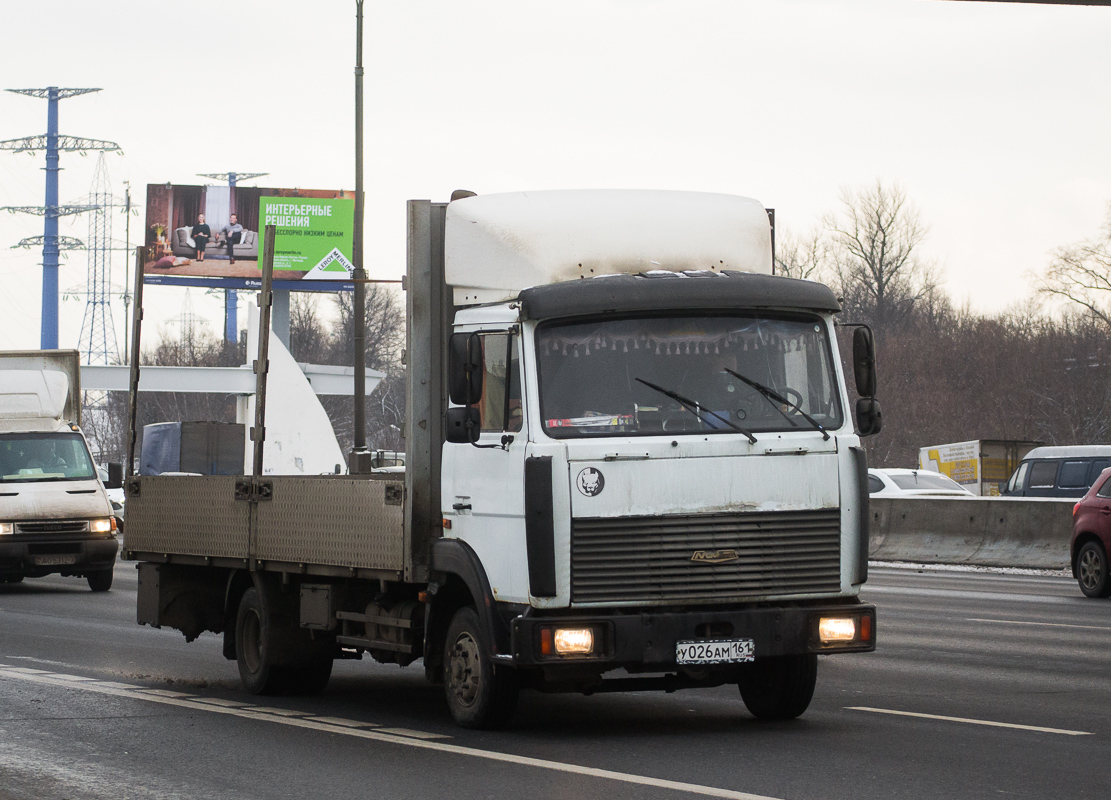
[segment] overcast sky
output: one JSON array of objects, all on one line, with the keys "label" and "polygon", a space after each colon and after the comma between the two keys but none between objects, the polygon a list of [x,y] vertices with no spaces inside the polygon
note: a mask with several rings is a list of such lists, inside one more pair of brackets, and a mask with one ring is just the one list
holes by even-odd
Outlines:
[{"label": "overcast sky", "polygon": [[[776,209],[779,227],[802,234],[837,206],[840,190],[880,180],[901,183],[931,229],[924,253],[941,264],[948,293],[978,310],[996,312],[1031,296],[1028,273],[1044,268],[1052,249],[1096,234],[1111,198],[1111,8],[913,0],[480,0],[366,0],[366,266],[373,277],[398,278],[405,263],[405,199],[445,200],[456,187],[487,192],[559,188],[666,188],[746,194]],[[114,0],[5,3],[5,41],[0,53],[1,88],[100,87],[104,91],[60,103],[61,133],[117,141],[125,151],[107,162],[118,194],[127,180],[141,208],[147,183],[201,183],[197,172],[270,172],[253,185],[353,189],[354,0]],[[8,249],[22,238],[42,234],[42,217],[0,216],[0,349],[38,347],[42,252]],[[42,204],[44,156],[0,152],[0,206]],[[0,140],[46,133],[46,101],[0,92]],[[88,194],[96,155],[62,154],[61,199],[69,202]],[[148,332],[163,329],[183,310],[185,290],[151,286]],[[72,298],[61,302],[61,346],[77,346],[85,303]],[[78,250],[62,262],[62,289],[83,290],[87,256]],[[191,290],[192,309],[222,329],[222,299]],[[86,239],[88,221],[63,221],[61,233]],[[118,255],[112,279],[123,286],[123,254]],[[141,238],[142,216],[132,218],[132,244]],[[114,237],[124,239],[123,214],[114,220]],[[114,312],[122,343],[122,303]]]}]

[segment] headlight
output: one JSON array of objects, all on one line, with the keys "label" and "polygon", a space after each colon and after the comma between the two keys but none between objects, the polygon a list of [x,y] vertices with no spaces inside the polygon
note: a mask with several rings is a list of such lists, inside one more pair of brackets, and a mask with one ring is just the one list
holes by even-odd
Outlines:
[{"label": "headlight", "polygon": [[111,533],[116,527],[114,518],[108,518],[106,519],[95,519],[90,522],[90,530],[95,533]]},{"label": "headlight", "polygon": [[819,638],[822,643],[852,641],[856,635],[856,620],[851,617],[835,617],[831,618],[823,617],[819,623]]},{"label": "headlight", "polygon": [[551,628],[545,627],[540,630],[541,643],[541,654],[549,656],[591,655],[594,651],[595,639],[593,629],[589,627],[581,628]]},{"label": "headlight", "polygon": [[0,535],[8,535],[13,534],[14,523],[10,522],[0,522]]}]

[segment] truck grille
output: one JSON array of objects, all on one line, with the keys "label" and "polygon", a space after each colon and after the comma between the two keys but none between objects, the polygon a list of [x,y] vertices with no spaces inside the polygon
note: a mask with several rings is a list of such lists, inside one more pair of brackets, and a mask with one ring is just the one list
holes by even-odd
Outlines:
[{"label": "truck grille", "polygon": [[87,520],[62,520],[58,521],[26,522],[15,523],[15,532],[25,534],[54,533],[84,533],[89,531],[89,524]]},{"label": "truck grille", "polygon": [[[572,519],[571,601],[577,603],[666,602],[838,591],[840,584],[840,509],[808,511],[784,511],[751,513]],[[699,550],[702,558],[719,563],[691,560]]]}]

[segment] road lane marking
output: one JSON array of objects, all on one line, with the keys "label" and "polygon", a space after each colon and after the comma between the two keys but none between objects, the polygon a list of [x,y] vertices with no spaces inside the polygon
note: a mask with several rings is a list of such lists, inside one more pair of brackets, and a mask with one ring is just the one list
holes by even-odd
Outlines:
[{"label": "road lane marking", "polygon": [[1096,626],[1056,623],[1010,620],[979,618],[966,618],[966,621],[984,622],[1004,624],[1053,627],[1060,628],[1069,628],[1099,630],[1107,630],[1111,631],[1111,627],[1105,626]]},{"label": "road lane marking", "polygon": [[957,717],[866,707],[844,707],[848,710],[852,710],[936,720],[1005,728],[1058,734],[1074,736],[1087,735],[1094,735],[1090,732],[1087,732],[991,721]]},{"label": "road lane marking", "polygon": [[380,728],[379,732],[395,734],[414,738],[430,740],[431,739],[442,739],[453,738],[447,735],[420,731],[404,728]]},{"label": "road lane marking", "polygon": [[327,716],[307,716],[305,719],[324,724],[356,728],[363,727],[379,727],[378,723],[373,723],[353,720],[344,718],[339,718]]},{"label": "road lane marking", "polygon": [[112,688],[120,689],[139,690],[143,688],[139,686],[135,685],[111,681],[101,681],[96,681],[97,685]]},{"label": "road lane marking", "polygon": [[146,690],[138,691],[108,687],[97,682],[77,683],[60,680],[49,674],[32,674],[14,669],[0,669],[0,676],[36,683],[104,694],[130,699],[157,703],[195,711],[202,711],[365,739],[389,744],[548,770],[618,782],[729,800],[779,800],[771,797],[708,786],[656,778],[513,754],[492,751],[388,733],[378,729],[354,728],[322,723],[309,718],[282,716],[260,712],[253,708],[232,708],[198,702],[194,697],[164,690]]},{"label": "road lane marking", "polygon": [[136,691],[146,694],[169,698],[191,698],[196,696],[190,694],[168,690],[145,688],[143,688]]},{"label": "road lane marking", "polygon": [[263,707],[255,706],[253,711],[282,716],[304,717],[313,716],[310,712],[289,709],[270,707]]},{"label": "road lane marking", "polygon": [[240,708],[253,707],[251,704],[237,701],[219,698],[215,698],[197,697],[195,701],[205,703],[232,708]]}]

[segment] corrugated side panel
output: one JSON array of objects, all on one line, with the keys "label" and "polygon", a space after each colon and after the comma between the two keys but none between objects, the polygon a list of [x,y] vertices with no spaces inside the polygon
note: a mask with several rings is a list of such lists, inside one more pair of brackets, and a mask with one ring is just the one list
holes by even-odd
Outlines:
[{"label": "corrugated side panel", "polygon": [[[400,571],[404,568],[403,503],[403,482],[400,474],[392,480],[369,479],[365,477],[327,476],[302,477],[284,476],[267,476],[264,480],[273,481],[273,499],[258,503],[258,528],[254,557],[260,560]],[[387,493],[391,494],[391,502],[387,504]]]},{"label": "corrugated side panel", "polygon": [[130,551],[247,559],[248,553],[249,503],[235,501],[235,484],[237,479],[233,476],[144,476],[139,479],[141,488],[139,495],[127,497],[123,548]]},{"label": "corrugated side panel", "polygon": [[[572,523],[572,603],[657,603],[749,598],[839,591],[840,585],[840,509],[722,514],[576,519]],[[719,563],[704,563],[691,560],[697,551],[727,559]]]}]

